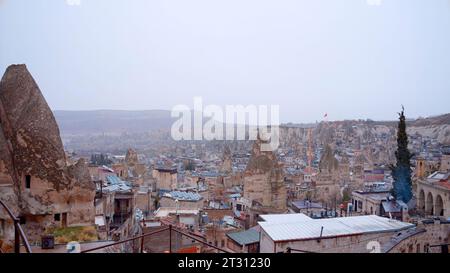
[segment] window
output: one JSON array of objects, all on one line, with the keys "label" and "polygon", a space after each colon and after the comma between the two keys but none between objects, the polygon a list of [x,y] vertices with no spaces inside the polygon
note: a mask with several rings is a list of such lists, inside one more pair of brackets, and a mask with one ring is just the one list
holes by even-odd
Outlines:
[{"label": "window", "polygon": [[31,177],[30,175],[26,175],[25,178],[25,185],[27,189],[30,189],[31,185]]},{"label": "window", "polygon": [[60,214],[54,214],[54,221],[60,221]]},{"label": "window", "polygon": [[20,216],[19,219],[19,224],[21,225],[25,225],[26,223],[26,218],[24,216]]}]

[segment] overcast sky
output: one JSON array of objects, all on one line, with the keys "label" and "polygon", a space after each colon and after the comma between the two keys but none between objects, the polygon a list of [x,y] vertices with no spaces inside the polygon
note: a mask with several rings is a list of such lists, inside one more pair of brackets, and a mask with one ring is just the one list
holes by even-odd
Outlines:
[{"label": "overcast sky", "polygon": [[[170,109],[176,104],[193,105],[193,96],[202,96],[205,104],[279,104],[281,121],[302,122],[320,121],[327,112],[329,120],[368,118],[379,120],[395,119],[403,103],[409,117],[427,116],[449,112],[450,90],[450,0],[102,0],[0,0],[0,74],[9,64],[25,62],[38,83],[51,108],[55,110],[121,109],[128,110],[157,109]],[[381,1],[381,5],[370,5],[371,2]],[[76,1],[81,5],[67,5]]]}]

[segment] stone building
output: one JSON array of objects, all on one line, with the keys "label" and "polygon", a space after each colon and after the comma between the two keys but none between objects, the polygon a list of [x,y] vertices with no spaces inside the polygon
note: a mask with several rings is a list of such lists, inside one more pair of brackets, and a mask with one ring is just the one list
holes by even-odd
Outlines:
[{"label": "stone building", "polygon": [[339,163],[339,167],[338,169],[341,180],[346,182],[349,181],[350,181],[350,161],[348,156],[344,154],[341,158]]},{"label": "stone building", "polygon": [[339,199],[341,198],[340,193],[340,186],[339,184],[340,180],[339,163],[335,156],[331,147],[327,145],[319,163],[319,173],[317,174],[315,184],[314,199],[320,201],[324,203],[328,203],[332,206],[336,205]]},{"label": "stone building", "polygon": [[289,248],[296,250],[292,252],[314,252],[337,253],[359,253],[380,252],[386,244],[390,243],[392,238],[402,231],[414,228],[416,225],[373,215],[345,217],[322,219],[312,219],[304,215],[300,217],[296,214],[287,214],[282,216],[282,220],[258,222],[261,228],[260,247],[260,253],[268,253],[287,252]]},{"label": "stone building", "polygon": [[[29,240],[33,242],[39,240],[41,235],[45,234],[48,228],[72,226],[94,225],[94,207],[95,185],[91,180],[87,166],[83,159],[73,164],[67,162],[57,123],[38,86],[27,69],[25,65],[13,65],[8,67],[0,83],[0,197],[12,210],[14,214],[20,217],[22,225]],[[12,223],[1,209],[0,217],[6,230],[0,240],[8,242],[13,238]]]},{"label": "stone building", "polygon": [[356,150],[355,152],[355,156],[351,165],[352,174],[351,179],[351,184],[353,184],[356,188],[361,186],[364,182],[365,170],[369,170],[373,168],[373,164],[368,154],[367,150]]},{"label": "stone building", "polygon": [[203,208],[204,204],[203,198],[200,194],[192,192],[172,191],[163,194],[159,202],[160,207],[165,208],[189,209],[199,209]]},{"label": "stone building", "polygon": [[133,186],[148,186],[150,178],[147,174],[147,169],[145,164],[139,163],[138,156],[137,152],[133,149],[129,148],[124,160],[122,162],[118,163],[112,165],[112,168],[116,174],[116,175],[125,180],[132,182]]},{"label": "stone building", "polygon": [[353,212],[361,214],[372,214],[382,216],[382,202],[388,200],[390,193],[389,189],[372,190],[364,189],[362,190],[357,190],[352,192],[352,197],[351,201],[353,210]]},{"label": "stone building", "polygon": [[121,179],[113,170],[105,166],[99,167],[90,166],[90,170],[91,174],[96,183],[95,210],[96,210],[95,219],[100,239],[115,239],[124,238],[136,233],[136,224],[135,217],[139,208],[144,214],[149,211],[145,210],[151,201],[148,194],[142,195],[139,191],[132,188],[132,183]]},{"label": "stone building", "polygon": [[155,168],[153,171],[153,176],[156,180],[156,190],[175,190],[177,187],[177,169],[173,168],[166,168],[160,167],[162,168]]},{"label": "stone building", "polygon": [[440,163],[440,171],[445,172],[449,172],[450,170],[450,155],[446,154],[445,154],[443,155],[442,155]]},{"label": "stone building", "polygon": [[392,237],[391,241],[385,244],[381,250],[384,253],[441,253],[442,251],[441,245],[448,245],[450,242],[450,221],[432,220],[423,220],[417,224],[416,229],[406,230],[401,232]]},{"label": "stone building", "polygon": [[426,216],[442,216],[448,218],[450,217],[450,182],[449,180],[450,172],[440,172],[440,171],[432,174],[425,179],[417,181],[417,191],[416,195],[417,199],[417,207],[418,211],[422,213]]},{"label": "stone building", "polygon": [[259,253],[259,241],[260,233],[253,229],[247,229],[249,230],[233,232],[227,234],[227,247],[235,252],[240,253]]},{"label": "stone building", "polygon": [[425,158],[419,157],[416,159],[415,174],[418,179],[424,179],[426,176],[427,170],[427,166]]},{"label": "stone building", "polygon": [[256,219],[259,214],[276,213],[282,213],[287,211],[287,193],[284,181],[284,177],[282,165],[278,161],[274,152],[266,151],[261,151],[261,145],[262,141],[259,139],[255,141],[252,149],[252,153],[245,172],[244,181],[243,197],[252,203],[250,210],[251,223],[256,224]]}]

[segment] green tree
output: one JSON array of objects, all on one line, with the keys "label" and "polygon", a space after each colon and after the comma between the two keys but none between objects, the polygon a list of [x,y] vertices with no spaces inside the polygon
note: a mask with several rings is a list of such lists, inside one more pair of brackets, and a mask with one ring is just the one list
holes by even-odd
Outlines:
[{"label": "green tree", "polygon": [[393,196],[397,199],[407,203],[411,200],[412,196],[412,183],[411,176],[412,172],[410,160],[412,156],[408,148],[408,137],[406,131],[406,120],[404,114],[404,109],[402,106],[402,110],[399,114],[399,120],[397,136],[397,151],[395,152],[396,160],[396,164],[391,166],[392,174],[394,181],[392,192]]}]

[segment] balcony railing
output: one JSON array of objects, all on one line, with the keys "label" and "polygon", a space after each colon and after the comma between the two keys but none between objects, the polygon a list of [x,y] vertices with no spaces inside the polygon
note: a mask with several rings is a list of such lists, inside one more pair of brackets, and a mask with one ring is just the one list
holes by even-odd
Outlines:
[{"label": "balcony railing", "polygon": [[94,248],[82,251],[82,253],[93,252],[93,251],[102,250],[112,247],[125,244],[132,242],[133,244],[136,240],[140,240],[140,245],[139,252],[142,253],[144,252],[144,244],[145,238],[164,231],[169,231],[169,248],[168,252],[171,253],[173,252],[172,247],[172,233],[177,233],[187,237],[202,244],[217,250],[226,253],[230,252],[226,250],[213,245],[203,241],[194,236],[183,231],[170,225],[160,229],[147,233],[127,239],[99,247]]},{"label": "balcony railing", "polygon": [[9,208],[4,202],[0,200],[0,204],[6,211],[10,217],[14,224],[14,229],[15,233],[14,238],[14,252],[16,253],[20,253],[21,241],[22,238],[23,244],[27,253],[31,253],[32,251],[29,243],[21,226],[19,218],[15,216]]}]

